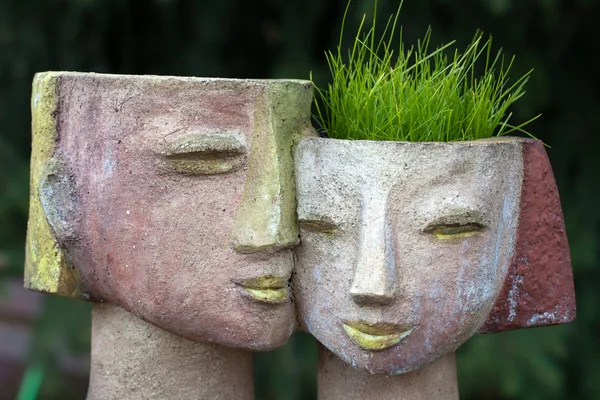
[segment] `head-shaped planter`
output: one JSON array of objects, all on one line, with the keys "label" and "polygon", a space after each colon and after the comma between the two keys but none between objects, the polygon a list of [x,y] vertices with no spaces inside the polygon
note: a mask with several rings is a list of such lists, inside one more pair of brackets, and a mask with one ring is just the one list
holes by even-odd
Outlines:
[{"label": "head-shaped planter", "polygon": [[475,333],[570,322],[574,317],[574,290],[568,248],[557,190],[543,146],[539,141],[513,138],[449,143],[355,141],[309,138],[298,145],[295,158],[301,244],[297,248],[293,286],[301,325],[332,352],[356,368],[378,374],[399,374],[420,368],[454,350]]},{"label": "head-shaped planter", "polygon": [[309,120],[312,89],[309,82],[284,80],[273,81],[106,75],[71,73],[42,73],[35,77],[32,102],[33,138],[31,201],[25,285],[30,289],[67,296],[110,301],[165,330],[195,341],[207,341],[229,346],[252,349],[269,349],[284,343],[292,333],[296,321],[288,287],[293,262],[292,247],[298,244],[292,146],[298,136],[311,134]]}]

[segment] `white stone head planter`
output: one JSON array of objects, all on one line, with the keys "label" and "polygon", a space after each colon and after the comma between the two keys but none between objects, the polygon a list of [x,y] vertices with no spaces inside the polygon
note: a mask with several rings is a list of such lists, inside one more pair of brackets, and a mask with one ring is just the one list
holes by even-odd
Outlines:
[{"label": "white stone head planter", "polygon": [[[574,292],[569,252],[558,195],[549,163],[541,141],[511,138],[448,143],[353,141],[309,137],[298,145],[295,158],[301,244],[296,250],[296,264],[293,285],[301,326],[335,355],[354,368],[374,374],[402,374],[419,369],[450,354],[474,334],[570,322],[575,316]],[[338,382],[351,382],[352,378],[336,375],[339,392],[354,390]],[[422,398],[455,398],[449,387],[448,396],[422,393]],[[366,385],[382,396],[368,398],[388,398],[378,391],[391,381],[378,381],[379,388]],[[321,398],[339,398],[333,394],[320,387]],[[327,378],[320,376],[319,385],[327,388]]]},{"label": "white stone head planter", "polygon": [[[26,288],[42,292],[114,304],[163,330],[190,340],[249,350],[268,350],[286,343],[297,323],[288,285],[293,265],[292,249],[298,242],[292,151],[293,142],[301,136],[314,134],[309,121],[312,92],[311,82],[288,80],[246,80],[114,75],[50,72],[36,75],[32,92],[33,135],[30,211],[25,278]],[[188,349],[179,351],[183,357],[190,347],[129,320],[118,311],[108,320],[106,308],[94,307],[94,350],[103,368],[121,363],[128,377],[134,365],[118,359],[121,343],[132,342],[121,351],[139,350],[137,366],[153,369],[144,362],[162,364],[155,350],[157,337],[178,342],[164,346],[167,352],[176,346]],[[216,363],[224,354],[220,353],[207,364],[230,380],[223,371],[248,364],[251,393],[251,362]],[[173,356],[165,365],[186,375],[195,369]],[[155,398],[180,398],[174,393],[157,393]],[[139,337],[119,338],[118,331]],[[198,387],[191,375],[192,390]]]}]

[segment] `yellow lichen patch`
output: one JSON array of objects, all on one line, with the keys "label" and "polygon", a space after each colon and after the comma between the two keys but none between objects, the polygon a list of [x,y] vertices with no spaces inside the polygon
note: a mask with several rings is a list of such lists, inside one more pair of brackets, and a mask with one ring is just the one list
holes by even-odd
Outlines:
[{"label": "yellow lichen patch", "polygon": [[270,275],[260,276],[260,277],[243,280],[240,284],[246,287],[258,289],[278,289],[282,288],[287,287],[288,281],[287,279]]},{"label": "yellow lichen patch", "polygon": [[380,351],[396,345],[405,337],[409,335],[412,331],[412,329],[405,332],[400,332],[388,334],[375,334],[367,333],[361,330],[343,323],[343,328],[352,341],[365,350],[372,351]]},{"label": "yellow lichen patch", "polygon": [[287,288],[273,289],[263,289],[243,288],[249,294],[252,299],[262,302],[277,304],[287,301],[289,296]]},{"label": "yellow lichen patch", "polygon": [[288,280],[284,278],[271,275],[267,275],[254,278],[246,279],[237,283],[241,286],[245,293],[249,297],[253,300],[261,302],[276,304],[287,301],[289,297]]},{"label": "yellow lichen patch", "polygon": [[466,225],[448,226],[442,226],[435,228],[431,231],[436,238],[442,240],[460,239],[472,236],[476,234],[482,230],[481,225],[475,224],[464,224]]},{"label": "yellow lichen patch", "polygon": [[48,72],[38,74],[34,77],[31,108],[32,114],[32,145],[30,187],[30,203],[26,247],[26,257],[24,283],[25,287],[35,291],[82,299],[87,298],[83,290],[76,270],[69,266],[64,253],[60,248],[45,215],[39,196],[39,183],[44,177],[45,168],[54,153],[57,134],[55,114],[57,103],[57,83],[61,73]]}]

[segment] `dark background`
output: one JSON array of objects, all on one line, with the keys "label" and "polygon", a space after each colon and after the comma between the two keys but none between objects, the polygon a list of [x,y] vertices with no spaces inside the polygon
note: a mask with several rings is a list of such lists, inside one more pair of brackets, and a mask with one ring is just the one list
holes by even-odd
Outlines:
[{"label": "dark background", "polygon": [[[346,0],[0,0],[0,399],[14,399],[25,370],[32,379],[26,386],[35,390],[37,377],[43,381],[38,399],[84,399],[89,343],[89,304],[20,292],[28,205],[28,163],[30,147],[30,120],[29,99],[33,73],[48,70],[70,70],[136,74],[159,74],[255,78],[308,78],[311,70],[317,82],[326,83],[328,78],[323,52],[336,46]],[[513,123],[543,114],[528,130],[551,146],[548,150],[560,191],[571,249],[577,295],[578,315],[575,324],[474,337],[457,352],[461,399],[600,399],[600,295],[599,291],[600,195],[600,156],[599,46],[600,0],[406,0],[400,19],[407,43],[413,43],[431,24],[435,44],[455,39],[466,45],[478,28],[494,35],[494,44],[517,56],[513,77],[535,68],[526,96],[515,105]],[[256,387],[258,399],[315,399],[315,343],[308,335],[299,334],[285,348],[257,356]],[[349,14],[347,33],[352,36],[363,13],[372,10],[372,1],[354,1]],[[379,0],[381,16],[395,12],[397,0]]]}]

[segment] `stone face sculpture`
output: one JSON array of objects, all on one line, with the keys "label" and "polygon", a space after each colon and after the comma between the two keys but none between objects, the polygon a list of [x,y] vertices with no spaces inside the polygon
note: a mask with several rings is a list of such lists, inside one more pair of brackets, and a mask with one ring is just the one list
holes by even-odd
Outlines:
[{"label": "stone face sculpture", "polygon": [[281,80],[241,80],[48,72],[35,75],[32,97],[33,134],[30,209],[26,255],[25,286],[32,290],[86,300],[106,302],[93,305],[91,378],[87,400],[164,398],[189,399],[191,395],[216,399],[253,399],[251,350],[269,350],[286,342],[297,324],[288,286],[293,264],[292,247],[298,243],[292,147],[301,136],[314,134],[309,122],[313,86],[307,81]]},{"label": "stone face sculpture", "polygon": [[556,187],[543,145],[537,140],[511,138],[449,143],[426,143],[355,141],[309,138],[300,143],[296,152],[296,172],[301,243],[296,250],[296,269],[293,286],[301,325],[334,354],[355,368],[375,374],[401,374],[419,369],[449,354],[476,333],[571,322],[575,315],[574,293],[568,246]]},{"label": "stone face sculpture", "polygon": [[291,150],[295,137],[312,133],[309,123],[312,89],[308,81],[271,81],[125,76],[69,73],[45,73],[36,75],[32,101],[33,123],[32,187],[25,284],[29,289],[75,297],[109,301],[165,330],[194,341],[203,341],[256,350],[271,349],[284,343],[294,331],[295,319],[288,287],[293,262],[291,248],[299,242],[295,218],[295,196]]},{"label": "stone face sculpture", "polygon": [[[253,398],[251,350],[267,350],[285,343],[297,325],[288,282],[296,265],[292,285],[301,327],[319,339],[319,398],[394,398],[400,392],[410,400],[457,398],[454,350],[474,334],[570,322],[576,315],[569,253],[558,195],[544,148],[540,141],[512,138],[453,143],[423,143],[352,141],[315,138],[309,120],[312,89],[309,82],[288,80],[272,81],[111,75],[50,72],[35,75],[32,98],[33,136],[30,209],[24,286],[36,291],[101,302],[93,306],[92,369],[88,399],[188,398],[195,393],[212,398]],[[363,372],[396,376],[373,377]]]}]

